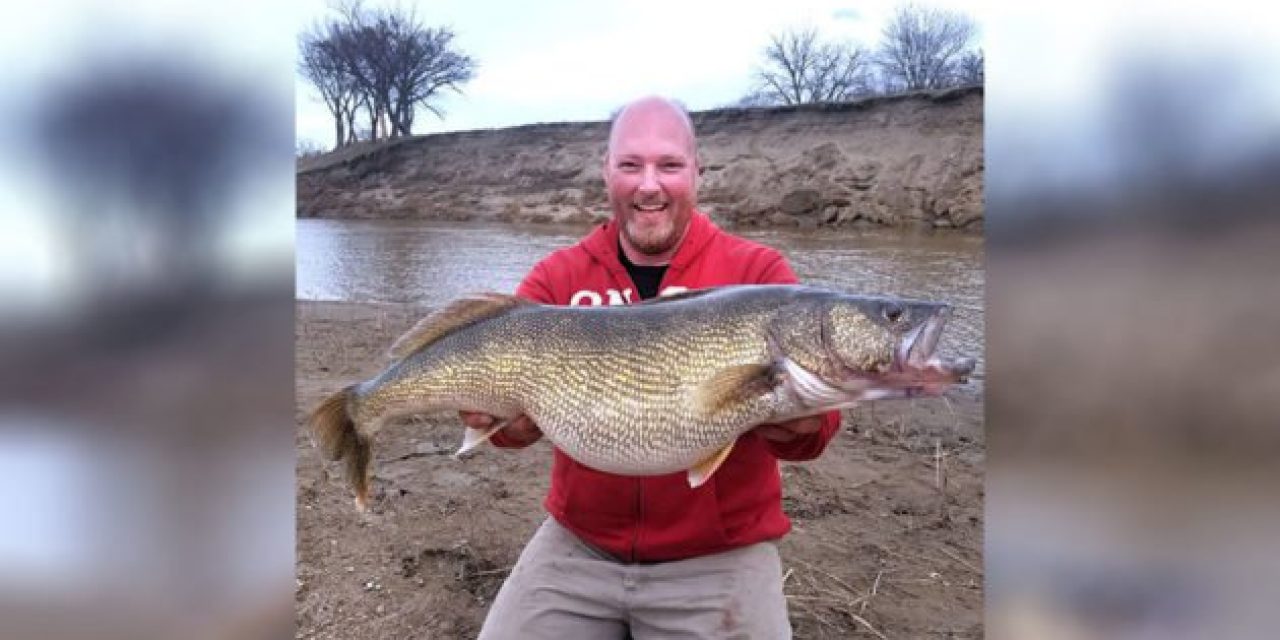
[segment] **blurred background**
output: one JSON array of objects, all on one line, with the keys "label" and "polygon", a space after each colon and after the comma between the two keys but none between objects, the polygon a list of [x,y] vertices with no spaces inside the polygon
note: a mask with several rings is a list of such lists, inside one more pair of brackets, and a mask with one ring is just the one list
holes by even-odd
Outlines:
[{"label": "blurred background", "polygon": [[[291,635],[293,579],[292,288],[295,21],[290,5],[133,3],[128,10],[83,0],[42,4],[40,12],[12,13],[0,24],[0,470],[0,502],[11,510],[0,524],[0,638],[277,638]],[[988,412],[987,633],[994,638],[1270,638],[1280,591],[1280,464],[1280,258],[1280,180],[1280,22],[1255,3],[1079,3],[982,10],[987,56]]]},{"label": "blurred background", "polygon": [[1280,83],[1280,23],[1248,3],[1076,3],[993,12],[988,16],[987,171],[987,255],[988,457],[986,550],[987,634],[995,638],[1275,638],[1275,604],[1280,598],[1280,502],[1274,497],[1280,474],[1280,224]]},{"label": "blurred background", "polygon": [[0,638],[280,638],[292,635],[292,524],[293,36],[297,27],[287,11],[273,15],[251,2],[212,4],[51,2],[34,11],[10,12],[0,26],[0,383],[0,502],[9,510],[0,523]]}]

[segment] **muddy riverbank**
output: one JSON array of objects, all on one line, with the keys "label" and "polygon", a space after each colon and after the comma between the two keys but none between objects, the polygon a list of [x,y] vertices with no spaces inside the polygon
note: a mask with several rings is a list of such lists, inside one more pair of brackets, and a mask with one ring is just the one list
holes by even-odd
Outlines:
[{"label": "muddy riverbank", "polygon": [[[391,341],[437,303],[298,302],[296,327],[297,557],[297,638],[474,638],[498,587],[545,513],[540,505],[548,485],[551,451],[545,441],[518,452],[489,449],[462,463],[451,458],[461,429],[454,415],[439,414],[385,430],[376,444],[374,494],[370,516],[358,515],[336,467],[322,465],[303,426],[305,415],[326,394],[373,373],[385,362],[382,355]],[[818,461],[783,465],[784,506],[795,527],[780,543],[792,622],[797,638],[841,638],[878,633],[888,637],[982,637],[983,472],[985,457],[981,400],[965,394],[949,398],[861,407],[845,414],[845,427]]]}]

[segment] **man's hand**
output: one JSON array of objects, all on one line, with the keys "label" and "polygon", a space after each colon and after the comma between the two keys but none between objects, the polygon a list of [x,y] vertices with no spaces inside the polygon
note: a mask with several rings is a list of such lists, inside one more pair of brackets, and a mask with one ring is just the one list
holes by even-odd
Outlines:
[{"label": "man's hand", "polygon": [[[527,415],[521,415],[512,419],[508,425],[501,432],[505,438],[514,442],[519,446],[526,446],[535,442],[542,437],[543,433],[532,421]],[[470,428],[485,430],[492,426],[498,418],[485,413],[460,411],[459,415],[462,422]]]},{"label": "man's hand", "polygon": [[819,415],[794,419],[786,422],[774,424],[763,424],[752,430],[767,440],[783,443],[789,442],[801,436],[808,435],[818,432],[822,428],[823,417]]}]

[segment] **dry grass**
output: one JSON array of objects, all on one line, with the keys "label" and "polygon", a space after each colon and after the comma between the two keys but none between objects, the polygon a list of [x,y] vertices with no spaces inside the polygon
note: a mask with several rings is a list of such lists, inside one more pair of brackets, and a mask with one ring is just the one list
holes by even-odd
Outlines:
[{"label": "dry grass", "polygon": [[784,593],[795,618],[806,619],[817,623],[820,628],[830,632],[841,633],[848,627],[838,619],[842,617],[857,624],[875,636],[884,639],[884,635],[866,618],[868,607],[876,596],[884,571],[879,571],[866,589],[858,589],[839,577],[796,557],[790,561],[794,565],[786,571],[783,581]]}]

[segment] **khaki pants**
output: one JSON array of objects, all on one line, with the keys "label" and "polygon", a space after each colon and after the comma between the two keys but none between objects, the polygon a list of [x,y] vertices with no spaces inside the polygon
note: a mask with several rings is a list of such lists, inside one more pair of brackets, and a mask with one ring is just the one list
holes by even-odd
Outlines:
[{"label": "khaki pants", "polygon": [[590,547],[549,517],[529,542],[497,596],[487,616],[480,636],[481,640],[532,639],[576,640],[581,639],[621,639],[629,636],[637,640],[691,638],[755,638],[771,640],[791,638],[776,546],[769,541],[722,553],[679,561],[648,565],[625,565]]}]

